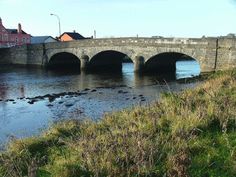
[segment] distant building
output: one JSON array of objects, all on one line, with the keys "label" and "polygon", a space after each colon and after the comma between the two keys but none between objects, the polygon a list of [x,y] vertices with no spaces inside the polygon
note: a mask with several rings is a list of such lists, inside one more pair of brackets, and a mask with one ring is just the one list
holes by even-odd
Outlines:
[{"label": "distant building", "polygon": [[31,39],[31,44],[36,44],[45,43],[58,42],[58,40],[50,36],[32,36]]},{"label": "distant building", "polygon": [[231,38],[235,38],[236,35],[234,33],[230,33],[225,37]]},{"label": "distant building", "polygon": [[165,37],[161,36],[152,36],[152,38],[157,38],[161,39]]},{"label": "distant building", "polygon": [[1,17],[0,19],[0,48],[3,47],[9,47],[13,46],[26,44],[30,44],[31,36],[22,30],[21,24],[18,24],[18,29],[7,29],[3,26]]},{"label": "distant building", "polygon": [[80,34],[74,31],[75,32],[64,32],[59,38],[60,41],[69,41],[78,40],[87,39]]}]

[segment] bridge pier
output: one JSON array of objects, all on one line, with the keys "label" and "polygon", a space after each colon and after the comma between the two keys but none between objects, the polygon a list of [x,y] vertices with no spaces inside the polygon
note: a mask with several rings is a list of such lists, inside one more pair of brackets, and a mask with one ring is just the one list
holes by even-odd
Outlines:
[{"label": "bridge pier", "polygon": [[84,71],[88,69],[89,59],[90,58],[86,55],[82,55],[84,56],[81,56],[81,60],[79,61],[81,61],[80,68],[83,72]]},{"label": "bridge pier", "polygon": [[136,56],[134,60],[134,72],[142,72],[144,68],[145,61],[143,56]]}]

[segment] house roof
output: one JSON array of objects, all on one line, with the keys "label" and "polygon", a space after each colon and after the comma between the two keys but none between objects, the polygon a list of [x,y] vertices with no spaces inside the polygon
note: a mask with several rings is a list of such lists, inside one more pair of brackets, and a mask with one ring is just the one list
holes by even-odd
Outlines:
[{"label": "house roof", "polygon": [[[18,30],[16,29],[5,29],[9,32],[7,33],[14,34],[18,34]],[[22,30],[22,34],[27,34],[27,33]]]},{"label": "house roof", "polygon": [[56,39],[50,36],[32,36],[31,38],[31,42],[32,44],[43,43],[49,38],[51,38],[55,40],[56,42],[57,40]]},{"label": "house roof", "polygon": [[84,37],[80,34],[76,32],[64,32],[60,37],[60,38],[65,34],[69,35],[72,39],[76,40],[81,39],[85,39],[85,37]]}]

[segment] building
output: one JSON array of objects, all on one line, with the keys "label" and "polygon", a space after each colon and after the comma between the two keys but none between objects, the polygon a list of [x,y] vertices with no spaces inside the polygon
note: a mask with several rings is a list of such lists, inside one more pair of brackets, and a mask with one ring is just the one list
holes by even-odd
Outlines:
[{"label": "building", "polygon": [[74,31],[75,32],[64,32],[59,38],[60,41],[70,41],[77,40],[86,39],[86,38],[82,36],[82,35]]},{"label": "building", "polygon": [[57,42],[59,41],[54,38],[50,36],[32,36],[31,39],[31,44],[37,44],[46,43]]},{"label": "building", "polygon": [[1,17],[0,20],[0,48],[3,47],[9,47],[13,46],[26,44],[30,44],[31,38],[31,36],[22,30],[21,24],[18,24],[18,29],[7,29],[3,26]]}]

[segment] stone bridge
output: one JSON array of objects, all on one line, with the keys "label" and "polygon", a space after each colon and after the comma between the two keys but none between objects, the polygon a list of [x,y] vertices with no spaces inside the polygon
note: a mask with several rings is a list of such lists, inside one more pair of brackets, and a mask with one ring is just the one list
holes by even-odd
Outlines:
[{"label": "stone bridge", "polygon": [[50,67],[55,67],[59,68],[67,65],[79,67],[81,70],[86,69],[113,68],[120,68],[124,58],[129,58],[134,64],[135,71],[140,71],[144,70],[148,71],[157,70],[164,71],[175,70],[175,61],[193,59],[198,61],[202,72],[209,72],[217,70],[224,70],[236,67],[236,39],[232,38],[111,38],[109,39],[90,39],[68,42],[61,42],[42,44],[27,45],[6,49],[0,49],[0,64],[11,64],[32,65],[36,65]]}]

